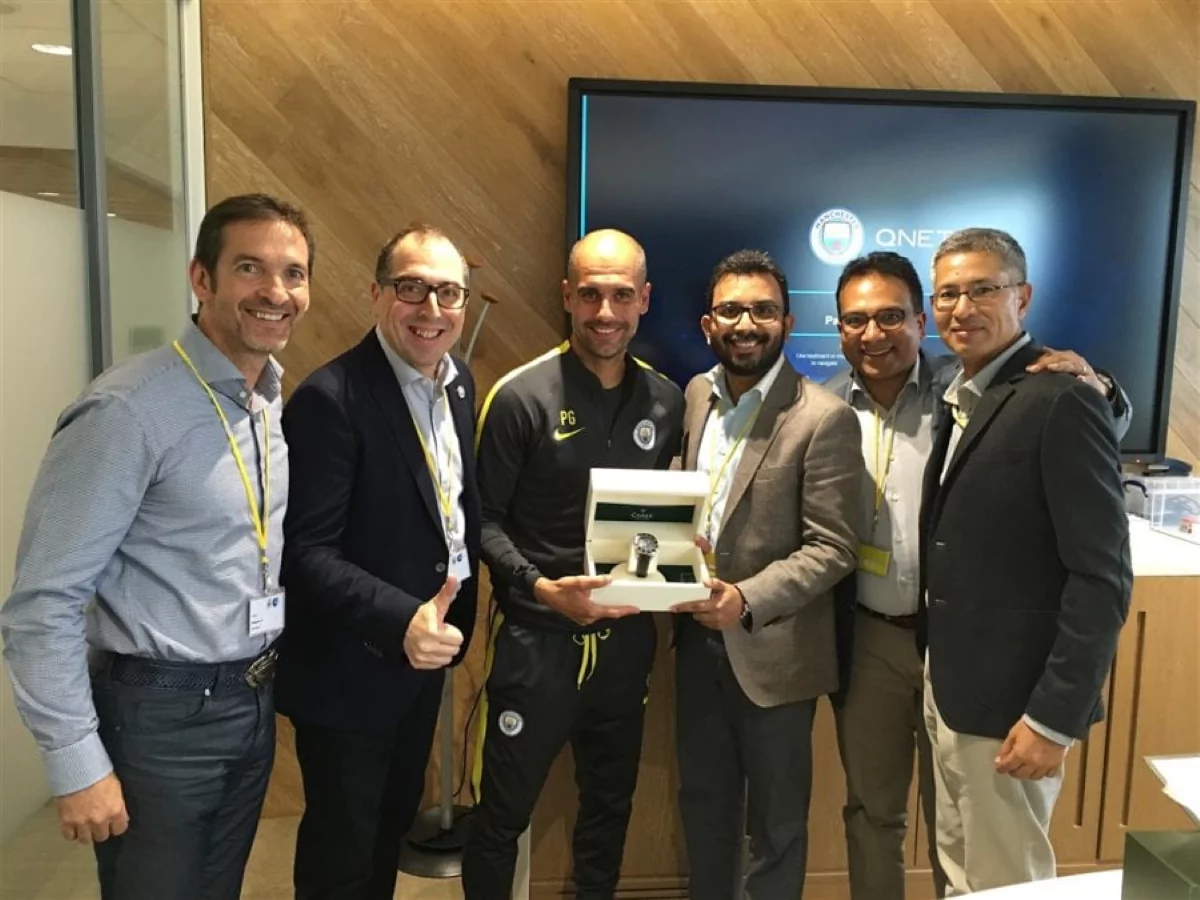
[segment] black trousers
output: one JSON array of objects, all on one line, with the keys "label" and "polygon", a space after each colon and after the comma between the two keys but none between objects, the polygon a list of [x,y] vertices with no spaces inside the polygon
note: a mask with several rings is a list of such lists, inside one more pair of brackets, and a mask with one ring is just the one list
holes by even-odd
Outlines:
[{"label": "black trousers", "polygon": [[532,629],[505,621],[497,628],[487,686],[486,727],[477,805],[463,863],[463,888],[467,900],[500,900],[511,895],[519,837],[526,828],[552,762],[568,741],[573,751],[580,806],[573,836],[573,880],[580,900],[610,900],[616,888],[638,772],[649,677],[656,645],[655,623],[648,614],[613,621],[606,631],[592,636]]},{"label": "black trousers", "polygon": [[[688,619],[682,619],[676,632],[677,752],[680,779],[679,804],[690,869],[689,892],[690,900],[796,900],[802,896],[807,859],[807,822],[812,780],[812,728],[816,699],[765,708],[755,705],[742,690],[731,667],[719,634]],[[749,834],[749,859],[743,872],[743,836]]]},{"label": "black trousers", "polygon": [[130,823],[127,833],[95,845],[102,900],[238,900],[274,757],[275,733],[273,694],[270,682],[254,690],[239,679],[246,666],[200,667],[155,663],[155,671],[176,676],[187,671],[192,684],[178,689],[152,685],[158,678],[114,671],[112,660],[93,677],[93,694],[99,720],[99,733],[121,782]]},{"label": "black trousers", "polygon": [[384,732],[355,732],[295,722],[296,748],[305,794],[305,810],[298,831],[293,871],[296,900],[392,900],[402,842],[418,810],[439,709],[444,671],[430,672],[404,718],[391,730]]}]

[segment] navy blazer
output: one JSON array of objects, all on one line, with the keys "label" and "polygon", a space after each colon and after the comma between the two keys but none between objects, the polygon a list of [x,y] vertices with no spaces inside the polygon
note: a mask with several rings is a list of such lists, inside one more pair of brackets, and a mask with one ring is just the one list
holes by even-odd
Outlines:
[{"label": "navy blazer", "polygon": [[[277,709],[295,721],[348,730],[385,731],[396,726],[431,673],[411,668],[403,651],[403,638],[416,608],[437,594],[446,579],[447,549],[432,478],[400,384],[372,329],[359,344],[311,374],[295,391],[283,412],[283,428],[289,447],[290,483],[281,580],[287,592],[287,622],[281,645],[276,688]],[[447,397],[459,439],[464,471],[463,503],[472,576],[462,584],[446,618],[466,639],[455,664],[464,656],[475,623],[481,522],[474,459],[475,386],[467,367],[456,360],[459,375],[447,385]]]}]

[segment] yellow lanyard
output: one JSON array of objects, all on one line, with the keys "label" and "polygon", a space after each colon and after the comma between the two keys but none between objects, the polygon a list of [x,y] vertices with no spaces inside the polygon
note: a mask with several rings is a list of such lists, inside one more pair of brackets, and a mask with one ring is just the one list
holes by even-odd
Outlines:
[{"label": "yellow lanyard", "polygon": [[263,508],[261,516],[252,485],[235,437],[227,419],[214,393],[199,373],[180,343],[176,340],[173,347],[195,377],[208,396],[222,424],[245,490],[255,536],[260,550],[263,590],[269,590],[268,530],[270,502],[270,466],[269,421],[267,409],[263,407],[262,416],[264,439],[264,465]]},{"label": "yellow lanyard", "polygon": [[[893,454],[895,431],[895,424],[890,430],[882,423],[877,408],[873,412],[874,430],[873,435],[874,469],[875,491],[874,514],[872,526],[872,533],[877,524],[885,491],[886,483],[890,470]],[[887,444],[881,457],[879,450],[880,446],[880,431],[882,427]]]},{"label": "yellow lanyard", "polygon": [[[442,480],[441,471],[437,461],[430,451],[417,421],[409,410],[425,460],[433,481],[439,504],[443,517],[447,540],[451,540],[451,533],[453,529],[453,498],[448,479],[445,485]],[[432,408],[430,414],[431,433],[436,439],[436,424]],[[441,399],[449,416],[448,400],[443,386]],[[453,467],[449,459],[450,451],[448,446],[447,451],[447,470]]]},{"label": "yellow lanyard", "polygon": [[[761,409],[761,399],[754,411],[736,437],[734,442],[724,455],[718,468],[716,464],[718,437],[714,432],[711,443],[709,470],[710,491],[707,507],[707,513],[708,531],[710,536],[713,529],[713,518],[716,498],[729,463],[735,457],[740,446],[753,426]],[[721,427],[720,419],[718,415],[717,428]]]}]

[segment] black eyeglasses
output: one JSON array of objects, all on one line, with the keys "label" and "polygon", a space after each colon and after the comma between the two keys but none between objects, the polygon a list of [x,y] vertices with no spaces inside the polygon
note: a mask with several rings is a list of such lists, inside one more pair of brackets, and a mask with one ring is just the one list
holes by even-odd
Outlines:
[{"label": "black eyeglasses", "polygon": [[756,301],[749,303],[726,302],[713,307],[711,313],[714,319],[724,325],[737,325],[745,314],[749,313],[751,320],[754,324],[764,325],[776,322],[780,315],[781,309],[779,305],[772,301]]},{"label": "black eyeglasses", "polygon": [[419,278],[395,278],[379,282],[384,287],[392,287],[400,301],[414,305],[424,304],[431,292],[435,295],[437,304],[444,309],[460,309],[465,305],[470,293],[469,289],[452,282],[445,282],[438,284],[430,284]]},{"label": "black eyeglasses", "polygon": [[935,308],[944,311],[952,310],[957,304],[960,298],[965,295],[974,303],[984,305],[997,299],[999,292],[1005,289],[1022,286],[1027,282],[1019,281],[1006,284],[998,284],[983,282],[975,284],[965,289],[961,289],[955,286],[950,286],[939,290],[931,295],[930,299]]},{"label": "black eyeglasses", "polygon": [[907,312],[899,308],[887,308],[872,314],[857,312],[852,312],[841,315],[838,320],[842,331],[851,334],[859,334],[864,332],[872,320],[881,331],[888,332],[894,331],[902,327],[907,318]]}]

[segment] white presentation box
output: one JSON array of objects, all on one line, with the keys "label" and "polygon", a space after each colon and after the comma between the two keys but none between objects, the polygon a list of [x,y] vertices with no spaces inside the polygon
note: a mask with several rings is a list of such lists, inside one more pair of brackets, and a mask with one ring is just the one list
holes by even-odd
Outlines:
[{"label": "white presentation box", "polygon": [[[710,595],[703,583],[710,577],[703,555],[694,540],[700,532],[709,490],[708,477],[698,472],[651,470],[591,469],[587,511],[586,574],[614,576],[613,584],[591,592],[595,604],[637,607],[645,611],[666,611],[675,604],[706,599]],[[639,533],[653,534],[658,544],[656,572],[643,579],[630,570],[632,540]]]}]

